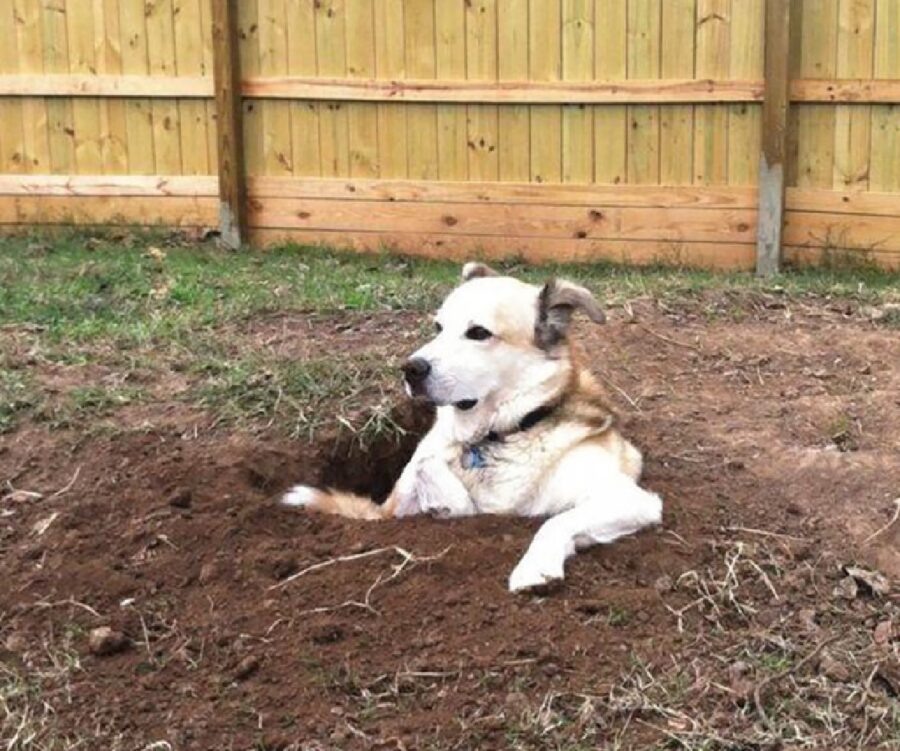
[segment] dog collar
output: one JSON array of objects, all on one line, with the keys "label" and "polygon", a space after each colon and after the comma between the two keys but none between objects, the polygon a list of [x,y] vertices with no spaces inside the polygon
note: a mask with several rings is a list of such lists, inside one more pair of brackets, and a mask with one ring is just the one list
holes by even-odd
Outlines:
[{"label": "dog collar", "polygon": [[501,442],[508,436],[529,430],[551,415],[559,407],[558,403],[543,405],[526,414],[513,429],[502,434],[492,430],[479,442],[465,446],[462,458],[462,464],[465,469],[482,469],[488,465],[483,452],[483,448],[486,444]]}]

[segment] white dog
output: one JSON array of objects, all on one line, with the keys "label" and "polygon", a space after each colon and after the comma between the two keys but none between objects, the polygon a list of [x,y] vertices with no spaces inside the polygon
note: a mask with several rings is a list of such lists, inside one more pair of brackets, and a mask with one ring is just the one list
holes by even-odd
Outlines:
[{"label": "white dog", "polygon": [[571,313],[581,309],[595,323],[605,322],[604,314],[586,288],[556,279],[540,287],[502,276],[482,264],[470,263],[463,268],[463,282],[446,299],[435,317],[436,336],[403,364],[407,393],[425,397],[437,405],[436,423],[420,443],[382,507],[363,497],[297,485],[284,496],[283,503],[354,518],[375,520],[426,513],[449,517],[487,513],[548,517],[508,580],[510,591],[526,590],[563,579],[565,560],[579,548],[610,541],[661,521],[662,500],[637,485],[642,463],[640,452],[621,436],[592,376],[577,361],[568,334]]}]

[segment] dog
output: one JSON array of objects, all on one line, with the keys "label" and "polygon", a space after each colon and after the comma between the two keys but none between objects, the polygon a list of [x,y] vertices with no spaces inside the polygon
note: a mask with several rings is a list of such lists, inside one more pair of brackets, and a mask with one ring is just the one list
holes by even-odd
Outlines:
[{"label": "dog", "polygon": [[579,310],[595,323],[605,323],[605,315],[592,294],[582,286],[555,278],[540,287],[498,273],[482,263],[469,262],[463,267],[461,283],[448,295],[435,316],[435,336],[402,365],[407,395],[429,399],[436,407],[436,418],[382,506],[357,495],[297,485],[281,498],[284,504],[356,519],[377,520],[421,514],[455,517],[486,513],[547,517],[508,579],[511,592],[543,588],[563,579],[565,561],[579,549],[598,543],[607,543],[661,521],[662,500],[639,486],[643,455],[616,429],[616,420],[594,378],[582,364],[569,334],[572,315]]}]

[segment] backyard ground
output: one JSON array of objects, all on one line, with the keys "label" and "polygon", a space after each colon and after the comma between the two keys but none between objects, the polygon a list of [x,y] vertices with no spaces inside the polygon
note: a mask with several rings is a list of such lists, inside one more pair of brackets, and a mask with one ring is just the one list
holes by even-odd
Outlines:
[{"label": "backyard ground", "polygon": [[0,746],[10,749],[281,749],[629,749],[900,748],[900,520],[900,310],[900,279],[857,268],[792,273],[767,284],[749,276],[591,266],[560,269],[506,267],[535,281],[554,271],[581,280],[606,302],[610,323],[604,327],[577,326],[589,363],[606,387],[627,432],[647,454],[645,483],[665,498],[663,526],[572,559],[564,586],[540,596],[508,595],[505,580],[539,523],[533,520],[486,517],[444,522],[427,518],[372,524],[308,515],[276,506],[277,494],[294,481],[324,482],[384,494],[431,416],[402,398],[395,367],[431,330],[428,312],[456,280],[454,265],[289,248],[264,254],[226,254],[182,238],[121,233],[0,239]]}]

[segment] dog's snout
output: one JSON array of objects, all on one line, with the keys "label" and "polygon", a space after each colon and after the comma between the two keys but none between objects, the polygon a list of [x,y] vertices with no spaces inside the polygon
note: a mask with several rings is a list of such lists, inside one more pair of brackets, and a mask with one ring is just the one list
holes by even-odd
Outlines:
[{"label": "dog's snout", "polygon": [[402,370],[407,381],[411,385],[417,385],[422,383],[427,377],[431,370],[431,366],[429,362],[423,358],[419,357],[412,357],[405,362],[402,366]]}]

